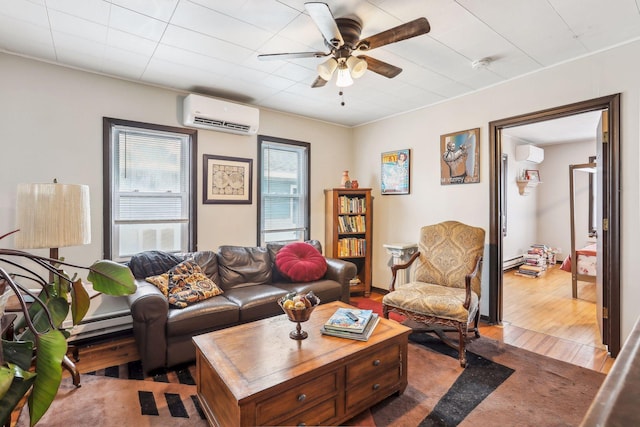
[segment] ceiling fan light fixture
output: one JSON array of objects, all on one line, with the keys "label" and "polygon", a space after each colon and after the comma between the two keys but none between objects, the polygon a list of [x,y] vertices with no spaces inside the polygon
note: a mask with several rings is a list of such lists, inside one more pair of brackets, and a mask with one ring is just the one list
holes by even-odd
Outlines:
[{"label": "ceiling fan light fixture", "polygon": [[353,80],[350,73],[349,69],[345,61],[343,61],[338,64],[337,71],[336,86],[341,87],[345,87],[349,86],[353,84]]},{"label": "ceiling fan light fixture", "polygon": [[333,74],[335,70],[338,66],[338,61],[334,58],[329,58],[328,60],[322,63],[317,66],[317,71],[321,78],[327,81],[331,80]]},{"label": "ceiling fan light fixture", "polygon": [[346,63],[350,71],[352,78],[357,79],[361,77],[366,72],[368,63],[363,59],[355,56],[351,56],[347,59]]}]

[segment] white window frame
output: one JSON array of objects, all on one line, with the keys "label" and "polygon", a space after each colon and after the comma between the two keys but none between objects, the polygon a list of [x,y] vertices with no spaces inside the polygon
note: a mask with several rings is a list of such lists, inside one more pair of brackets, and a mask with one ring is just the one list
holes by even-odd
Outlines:
[{"label": "white window frame", "polygon": [[[311,148],[309,143],[281,138],[259,135],[258,140],[258,206],[258,222],[257,243],[259,247],[271,242],[281,242],[302,241],[310,239],[310,153]],[[296,193],[290,191],[288,195],[282,194],[269,194],[265,179],[268,174],[264,169],[266,165],[264,158],[265,150],[274,147],[295,152],[299,155],[298,170],[302,171],[296,177],[296,182],[290,189],[296,188]],[[266,210],[266,200],[271,197],[291,197],[290,213],[296,209],[293,204],[297,199],[297,208],[302,212],[303,224],[293,228],[265,230]],[[266,235],[275,232],[290,232],[298,234],[296,238],[272,240],[267,238]]]},{"label": "white window frame", "polygon": [[[196,192],[196,170],[197,134],[196,130],[165,126],[104,117],[103,122],[103,194],[104,204],[103,215],[104,257],[117,261],[127,261],[132,254],[120,253],[121,225],[158,224],[179,224],[178,247],[173,251],[178,252],[188,252],[196,250],[196,232],[197,228],[196,215],[197,201]],[[179,194],[145,193],[135,191],[119,192],[118,136],[126,132],[151,136],[178,138],[181,142],[183,155],[186,160],[180,165],[183,177]],[[155,218],[132,218],[124,219],[119,217],[119,205],[121,200],[132,197],[142,199],[149,197],[166,197],[179,198],[182,213],[179,217]],[[161,248],[145,248],[149,249],[163,249]]]}]

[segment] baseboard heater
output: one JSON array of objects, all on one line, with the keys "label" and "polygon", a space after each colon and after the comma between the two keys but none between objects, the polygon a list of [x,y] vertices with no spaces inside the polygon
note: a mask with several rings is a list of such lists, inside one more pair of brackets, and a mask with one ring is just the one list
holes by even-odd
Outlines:
[{"label": "baseboard heater", "polygon": [[132,318],[129,311],[125,310],[120,312],[112,313],[108,316],[98,316],[91,318],[86,318],[78,325],[72,327],[72,322],[68,320],[62,323],[65,329],[71,328],[70,333],[71,335],[69,339],[72,341],[79,340],[112,333],[132,328]]},{"label": "baseboard heater", "polygon": [[517,267],[522,264],[524,263],[524,257],[520,255],[503,261],[503,271],[504,271]]}]

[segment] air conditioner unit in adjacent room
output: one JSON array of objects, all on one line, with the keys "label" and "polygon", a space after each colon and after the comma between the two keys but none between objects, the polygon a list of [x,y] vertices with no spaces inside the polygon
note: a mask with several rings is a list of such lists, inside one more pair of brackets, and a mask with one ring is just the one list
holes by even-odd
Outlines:
[{"label": "air conditioner unit in adjacent room", "polygon": [[183,123],[185,126],[246,135],[252,135],[257,133],[259,122],[259,110],[256,108],[193,94],[189,94],[184,100],[183,105]]},{"label": "air conditioner unit in adjacent room", "polygon": [[526,161],[534,163],[541,163],[544,159],[544,149],[531,145],[517,145],[515,152],[515,157],[516,161]]}]

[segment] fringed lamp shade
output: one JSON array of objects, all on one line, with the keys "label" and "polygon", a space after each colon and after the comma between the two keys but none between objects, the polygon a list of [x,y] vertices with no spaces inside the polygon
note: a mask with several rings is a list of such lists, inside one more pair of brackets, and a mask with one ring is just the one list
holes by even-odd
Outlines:
[{"label": "fringed lamp shade", "polygon": [[20,231],[15,234],[15,248],[55,248],[87,244],[90,243],[91,237],[90,226],[89,187],[85,185],[50,183],[43,184],[18,184],[16,209],[17,227]]}]

